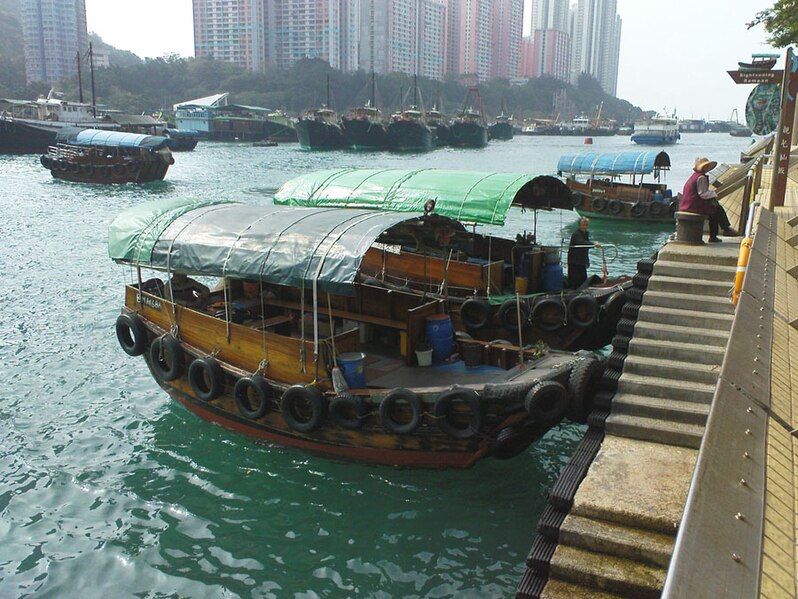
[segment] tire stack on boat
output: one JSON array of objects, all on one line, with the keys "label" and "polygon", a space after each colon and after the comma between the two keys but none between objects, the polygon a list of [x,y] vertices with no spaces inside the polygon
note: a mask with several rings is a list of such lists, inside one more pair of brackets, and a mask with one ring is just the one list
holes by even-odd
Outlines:
[{"label": "tire stack on boat", "polygon": [[585,421],[589,427],[573,455],[561,472],[550,492],[548,502],[540,518],[535,539],[526,561],[527,569],[519,584],[516,596],[523,599],[540,597],[549,578],[550,563],[558,544],[561,526],[573,505],[574,498],[579,487],[603,442],[605,422],[609,416],[612,401],[616,393],[631,339],[649,279],[652,274],[656,258],[638,262],[638,272],[633,278],[633,287],[625,292],[627,298],[621,309],[621,315],[612,344],[613,350],[607,359],[607,363],[591,405],[582,406],[587,415]]}]

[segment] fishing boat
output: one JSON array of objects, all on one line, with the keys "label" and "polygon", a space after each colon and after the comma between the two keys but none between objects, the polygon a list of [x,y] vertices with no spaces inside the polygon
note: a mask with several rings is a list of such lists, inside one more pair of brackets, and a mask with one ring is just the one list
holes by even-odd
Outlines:
[{"label": "fishing boat", "polygon": [[746,125],[739,123],[739,114],[736,108],[733,109],[731,117],[729,121],[730,125],[729,134],[733,137],[750,137],[753,135],[753,131]]},{"label": "fishing boat", "polygon": [[536,239],[537,210],[572,210],[573,192],[557,177],[519,173],[499,173],[430,169],[343,169],[312,172],[286,182],[274,195],[275,205],[335,208],[367,208],[411,213],[426,210],[470,224],[502,226],[512,205],[533,212],[531,232],[510,238],[472,231],[468,251],[447,253],[419,252],[404,248],[393,252],[375,248],[365,254],[360,271],[372,286],[443,300],[457,331],[483,341],[509,339],[521,345],[540,342],[557,349],[597,349],[610,343],[625,297],[624,290],[629,284],[629,277],[596,277],[579,289],[564,288],[561,256],[567,247],[541,245]]},{"label": "fishing boat", "polygon": [[771,53],[754,53],[751,62],[738,62],[739,71],[750,72],[770,71],[775,65],[780,55]]},{"label": "fishing boat", "polygon": [[428,124],[425,112],[420,108],[417,81],[417,76],[413,77],[413,102],[410,107],[392,115],[388,130],[388,134],[390,142],[390,149],[402,152],[408,151],[423,152],[433,150],[436,144],[435,132]]},{"label": "fishing boat", "polygon": [[[467,249],[469,235],[461,224],[444,216],[355,209],[294,208],[176,199],[141,204],[122,213],[109,227],[109,256],[132,270],[138,282],[125,287],[124,306],[115,326],[121,348],[131,356],[143,356],[156,382],[174,399],[201,418],[249,436],[331,458],[387,465],[426,468],[468,468],[483,457],[505,458],[517,455],[563,418],[569,410],[590,404],[604,365],[590,355],[464,339],[455,344],[442,301],[374,286],[359,280],[360,262],[372,246],[412,247],[418,251]],[[190,276],[221,277],[220,289],[212,292],[185,286]],[[455,358],[454,353],[469,354],[473,368]],[[145,279],[143,271],[158,275]]]},{"label": "fishing boat", "polygon": [[438,147],[449,145],[451,136],[451,124],[450,120],[443,111],[440,87],[436,92],[436,100],[431,110],[427,112],[427,123],[433,131],[435,135],[435,142]]},{"label": "fishing boat", "polygon": [[53,144],[59,131],[69,127],[89,128],[111,130],[120,130],[119,125],[111,121],[95,117],[95,108],[89,103],[68,101],[63,99],[54,90],[50,90],[49,94],[34,101],[4,99],[0,100],[0,154],[5,153],[23,154],[47,152],[48,147]]},{"label": "fishing boat", "polygon": [[648,121],[635,123],[631,141],[641,145],[669,145],[677,143],[680,138],[678,126],[678,119],[674,116],[658,115]]},{"label": "fishing boat", "polygon": [[169,167],[174,161],[169,147],[170,141],[167,137],[87,129],[73,128],[59,132],[56,144],[48,149],[48,153],[41,156],[41,164],[50,171],[54,178],[75,182],[112,184],[117,183],[145,183],[164,179]]},{"label": "fishing boat", "polygon": [[300,117],[296,125],[297,134],[301,148],[308,150],[324,150],[341,149],[347,146],[343,127],[335,111],[331,109],[330,78],[327,74],[327,103],[320,108],[305,111]]},{"label": "fishing boat", "polygon": [[502,108],[501,112],[496,118],[494,122],[489,125],[489,140],[509,140],[514,138],[513,117],[506,115],[506,108],[504,100],[502,100]]},{"label": "fishing boat", "polygon": [[376,104],[376,84],[375,73],[371,74],[371,96],[364,106],[352,109],[342,117],[342,124],[344,132],[346,145],[350,148],[356,150],[380,150],[389,148],[389,139],[387,127]]},{"label": "fishing boat", "polygon": [[166,128],[164,132],[166,137],[168,137],[170,149],[174,152],[184,152],[193,151],[196,147],[200,138],[197,131],[172,128]]},{"label": "fishing boat", "polygon": [[484,115],[484,110],[478,88],[470,87],[467,92],[460,114],[452,120],[450,132],[450,145],[454,147],[467,148],[482,148],[488,145],[488,130]]},{"label": "fishing boat", "polygon": [[[573,193],[573,206],[579,214],[583,216],[643,222],[672,222],[679,203],[664,182],[664,173],[670,169],[670,158],[666,152],[649,152],[587,153],[560,156],[557,167],[558,173],[566,178],[566,184]],[[655,182],[644,182],[645,175],[652,175]],[[620,181],[622,177],[629,177],[627,182]]]}]

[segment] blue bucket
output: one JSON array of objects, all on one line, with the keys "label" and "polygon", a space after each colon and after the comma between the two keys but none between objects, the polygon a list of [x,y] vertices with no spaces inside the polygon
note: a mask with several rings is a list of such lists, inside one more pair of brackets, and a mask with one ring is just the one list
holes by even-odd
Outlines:
[{"label": "blue bucket", "polygon": [[454,346],[453,329],[450,317],[446,314],[438,314],[427,317],[426,332],[427,341],[433,350],[432,358],[434,363],[439,363],[448,359],[452,354],[454,350]]},{"label": "blue bucket", "polygon": [[366,385],[366,378],[364,364],[366,355],[361,352],[352,352],[339,355],[337,361],[345,380],[350,388],[364,388]]},{"label": "blue bucket", "polygon": [[547,264],[543,266],[542,279],[542,284],[543,290],[549,292],[562,290],[563,286],[563,269],[561,264]]}]

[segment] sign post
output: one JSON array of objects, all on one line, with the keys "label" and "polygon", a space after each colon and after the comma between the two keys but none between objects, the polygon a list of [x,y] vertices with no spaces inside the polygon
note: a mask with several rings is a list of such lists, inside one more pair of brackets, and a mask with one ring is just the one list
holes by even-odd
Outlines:
[{"label": "sign post", "polygon": [[781,113],[774,143],[771,161],[773,173],[772,174],[770,203],[771,207],[779,207],[784,206],[791,148],[793,137],[794,121],[796,114],[796,95],[798,95],[798,58],[791,47],[787,52],[785,67],[783,75],[781,103]]}]

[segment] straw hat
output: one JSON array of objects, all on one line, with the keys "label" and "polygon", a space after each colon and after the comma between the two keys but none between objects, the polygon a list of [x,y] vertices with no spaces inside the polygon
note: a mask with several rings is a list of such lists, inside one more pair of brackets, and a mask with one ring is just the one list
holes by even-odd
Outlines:
[{"label": "straw hat", "polygon": [[694,167],[694,171],[705,173],[714,169],[717,165],[717,161],[710,161],[707,157],[703,157],[696,160]]}]

